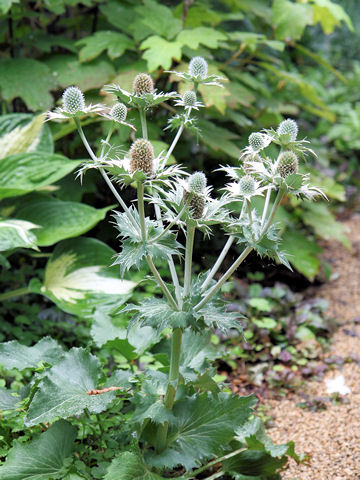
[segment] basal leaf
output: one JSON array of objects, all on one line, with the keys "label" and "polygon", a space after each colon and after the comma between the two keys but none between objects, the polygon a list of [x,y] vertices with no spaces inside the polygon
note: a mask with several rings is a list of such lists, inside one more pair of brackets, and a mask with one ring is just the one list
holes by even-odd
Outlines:
[{"label": "basal leaf", "polygon": [[96,307],[112,301],[116,304],[128,295],[135,286],[135,282],[120,279],[118,267],[109,268],[114,251],[105,244],[92,238],[86,237],[66,240],[56,246],[45,268],[45,276],[43,285],[33,281],[30,284],[31,290],[49,297],[53,301],[63,310],[72,314],[85,316],[90,314]]},{"label": "basal leaf", "polygon": [[0,364],[7,370],[14,369],[22,370],[26,368],[36,368],[41,363],[54,364],[61,356],[64,352],[62,347],[53,339],[49,337],[45,337],[33,346],[28,346],[20,344],[18,341],[11,341],[0,344]]},{"label": "basal leaf", "polygon": [[81,161],[76,161],[70,160],[61,155],[42,152],[34,152],[30,153],[22,153],[9,156],[0,161],[0,199],[25,194],[51,184],[55,182],[74,170]]},{"label": "basal leaf", "polygon": [[107,212],[112,207],[108,207],[98,210],[86,204],[74,202],[67,202],[59,200],[38,197],[28,202],[16,212],[15,217],[30,222],[41,227],[34,232],[37,240],[36,243],[41,246],[48,246],[58,242],[67,238],[75,237],[84,233],[91,229],[100,221],[104,219]]},{"label": "basal leaf", "polygon": [[112,60],[121,56],[128,49],[134,49],[134,43],[129,37],[121,33],[110,31],[97,31],[96,33],[88,37],[83,38],[76,43],[82,47],[79,53],[79,58],[80,62],[87,62],[99,56],[104,50],[107,50],[108,55]]},{"label": "basal leaf", "polygon": [[90,395],[87,392],[98,388],[98,384],[101,373],[100,363],[97,358],[81,348],[72,348],[48,371],[41,381],[35,394],[30,404],[26,419],[26,425],[31,426],[43,422],[50,422],[59,417],[67,418],[68,417],[82,414],[86,408],[92,413],[99,413],[106,409],[108,404],[115,398],[115,392],[111,391],[98,395]]},{"label": "basal leaf", "polygon": [[30,222],[9,218],[4,219],[0,220],[0,251],[8,250],[20,247],[37,249],[36,235],[31,231],[40,227]]},{"label": "basal leaf", "polygon": [[108,469],[107,473],[104,478],[104,480],[160,480],[164,478],[150,471],[139,456],[133,453],[129,452],[123,452],[114,459]]},{"label": "basal leaf", "polygon": [[38,437],[25,444],[18,442],[11,449],[8,454],[5,462],[0,468],[0,478],[3,480],[51,480],[61,478],[66,474],[68,465],[68,459],[72,453],[76,436],[76,429],[69,423],[63,420],[59,420]]}]

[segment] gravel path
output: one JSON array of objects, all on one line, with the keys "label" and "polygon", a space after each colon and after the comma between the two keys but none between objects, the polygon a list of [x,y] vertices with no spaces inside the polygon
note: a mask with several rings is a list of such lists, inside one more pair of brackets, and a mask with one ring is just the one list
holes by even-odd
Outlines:
[{"label": "gravel path", "polygon": [[[316,297],[329,300],[329,313],[342,325],[334,337],[329,355],[341,356],[345,361],[343,366],[337,366],[331,371],[327,372],[320,382],[310,382],[298,393],[280,401],[270,399],[271,412],[275,419],[275,427],[270,429],[268,433],[277,442],[295,441],[296,451],[305,453],[310,456],[309,466],[299,465],[292,461],[287,471],[283,473],[283,480],[360,480],[360,216],[355,216],[346,223],[349,228],[349,234],[353,247],[353,252],[348,251],[334,242],[330,242],[325,245],[325,258],[331,265],[336,277],[330,282],[316,289]],[[343,374],[347,386],[351,389],[351,393],[343,397],[340,403],[325,401],[326,409],[313,412],[295,405],[304,401],[302,394],[309,395],[310,399],[317,397],[330,397],[326,390],[325,379],[336,377]],[[351,363],[346,362],[352,357]]]}]

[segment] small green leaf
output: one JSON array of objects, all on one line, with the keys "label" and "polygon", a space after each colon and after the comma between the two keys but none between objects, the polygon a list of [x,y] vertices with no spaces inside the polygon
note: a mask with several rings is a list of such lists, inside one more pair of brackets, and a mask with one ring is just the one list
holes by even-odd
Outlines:
[{"label": "small green leaf", "polygon": [[181,59],[181,50],[182,44],[177,41],[168,41],[161,37],[155,35],[148,38],[143,42],[141,43],[140,47],[142,50],[146,50],[142,57],[147,61],[149,71],[151,72],[155,70],[159,67],[162,67],[166,70],[170,69],[173,59],[180,61]]},{"label": "small green leaf", "polygon": [[272,310],[272,305],[269,300],[268,300],[264,298],[251,298],[249,301],[249,305],[259,311],[263,311],[268,312]]},{"label": "small green leaf", "polygon": [[10,156],[5,158],[0,161],[0,199],[25,194],[53,183],[60,179],[72,171],[81,162],[67,159],[66,157],[56,154],[51,154],[44,152],[34,152],[30,153],[22,153]]},{"label": "small green leaf", "polygon": [[105,410],[108,404],[112,402],[115,397],[115,392],[108,392],[98,395],[90,395],[86,393],[98,388],[98,384],[101,374],[100,362],[97,358],[81,348],[71,348],[53,367],[48,370],[38,386],[38,388],[30,404],[25,423],[29,426],[44,422],[50,422],[59,417],[67,418],[68,417],[82,414],[85,409],[88,409],[90,413],[99,413]]},{"label": "small green leaf", "polygon": [[275,328],[277,325],[277,323],[273,318],[269,317],[263,317],[259,319],[252,319],[252,321],[258,328],[271,330]]},{"label": "small green leaf", "polygon": [[62,347],[53,339],[46,337],[41,339],[38,343],[30,347],[21,344],[17,341],[11,341],[0,344],[0,364],[7,370],[14,369],[22,370],[26,368],[36,368],[41,363],[54,364],[61,356],[64,352]]},{"label": "small green leaf", "polygon": [[32,230],[40,227],[30,222],[15,219],[7,218],[0,221],[0,251],[4,251],[20,247],[37,249],[36,235],[30,230]]},{"label": "small green leaf", "polygon": [[134,44],[132,40],[124,34],[112,31],[99,31],[88,37],[83,38],[77,42],[77,45],[84,46],[80,49],[79,56],[80,62],[87,62],[97,57],[105,50],[107,50],[108,55],[112,60],[121,56],[128,49],[134,49]]},{"label": "small green leaf", "polygon": [[72,453],[76,436],[76,429],[69,423],[63,420],[59,420],[38,437],[25,444],[18,442],[11,449],[8,454],[5,462],[0,468],[0,478],[3,480],[49,480],[61,478],[65,475],[68,469],[69,462],[69,458]]},{"label": "small green leaf", "polygon": [[302,187],[303,179],[302,175],[294,173],[288,176],[287,176],[285,181],[287,185],[295,190],[296,190]]},{"label": "small green leaf", "polygon": [[108,469],[107,473],[104,478],[104,480],[160,480],[163,478],[149,470],[141,459],[136,454],[129,452],[123,452],[114,459]]}]

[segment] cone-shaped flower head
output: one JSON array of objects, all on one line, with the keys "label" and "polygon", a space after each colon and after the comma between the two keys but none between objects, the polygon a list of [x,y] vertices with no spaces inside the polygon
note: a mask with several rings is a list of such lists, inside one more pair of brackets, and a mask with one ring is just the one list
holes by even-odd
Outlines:
[{"label": "cone-shaped flower head", "polygon": [[296,140],[298,132],[298,128],[297,124],[294,120],[290,119],[285,119],[287,120],[282,121],[279,126],[277,130],[278,135],[289,135],[290,139],[292,142]]},{"label": "cone-shaped flower head", "polygon": [[183,102],[185,106],[195,106],[197,99],[196,95],[194,91],[189,90],[185,92],[183,96]]},{"label": "cone-shaped flower head", "polygon": [[74,114],[85,109],[85,102],[84,95],[78,87],[68,87],[64,92],[62,96],[63,109],[68,113]]},{"label": "cone-shaped flower head", "polygon": [[137,139],[132,145],[130,149],[130,172],[133,173],[137,170],[139,170],[149,175],[151,175],[153,171],[154,150],[151,142],[145,139]]},{"label": "cone-shaped flower head", "polygon": [[127,110],[126,106],[122,103],[117,103],[111,108],[110,115],[113,119],[114,120],[118,122],[124,122],[126,118],[127,114]]},{"label": "cone-shaped flower head", "polygon": [[206,61],[203,57],[198,56],[193,58],[192,58],[189,64],[189,74],[192,76],[196,77],[200,77],[200,79],[205,79],[207,76],[207,71],[208,65]]},{"label": "cone-shaped flower head", "polygon": [[291,151],[283,151],[279,156],[277,160],[277,165],[276,163],[277,170],[281,177],[285,178],[294,173],[297,173],[298,169],[298,159],[295,153]]},{"label": "cone-shaped flower head", "polygon": [[242,177],[239,182],[239,189],[241,194],[245,196],[250,196],[254,194],[255,190],[255,182],[254,178],[249,175],[245,175],[247,176]]},{"label": "cone-shaped flower head", "polygon": [[264,136],[261,132],[255,132],[250,135],[248,140],[249,144],[253,151],[258,151],[263,149],[266,145],[265,141]]},{"label": "cone-shaped flower head", "polygon": [[136,95],[140,96],[143,94],[148,93],[152,93],[154,90],[154,84],[152,79],[151,76],[145,73],[141,73],[137,75],[136,76],[133,83],[133,87],[136,94]]},{"label": "cone-shaped flower head", "polygon": [[206,175],[202,172],[196,172],[190,176],[188,183],[188,191],[184,191],[184,201],[186,202],[190,194],[192,194],[189,206],[194,219],[198,219],[202,217],[204,212],[205,204],[205,199],[204,192],[206,188],[207,182]]}]

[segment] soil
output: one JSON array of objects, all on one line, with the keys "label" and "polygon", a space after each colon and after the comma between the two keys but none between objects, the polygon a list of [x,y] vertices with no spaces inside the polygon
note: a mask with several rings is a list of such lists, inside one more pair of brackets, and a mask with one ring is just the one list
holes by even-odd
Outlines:
[{"label": "soil", "polygon": [[[281,400],[275,399],[265,400],[271,408],[269,414],[274,418],[273,427],[267,431],[276,443],[283,443],[294,440],[297,453],[303,452],[309,456],[308,465],[298,465],[291,460],[289,467],[282,475],[283,480],[360,480],[360,216],[355,216],[345,222],[348,227],[353,249],[349,251],[335,242],[327,242],[324,246],[324,258],[332,267],[333,276],[331,281],[319,287],[313,287],[314,295],[319,298],[325,298],[329,303],[329,314],[335,317],[340,327],[333,339],[330,351],[325,356],[341,359],[324,376],[320,381],[311,381],[299,389],[296,394],[291,394]],[[342,374],[352,393],[341,396],[336,400],[327,392],[325,380]],[[299,404],[308,407],[301,409]]]}]

